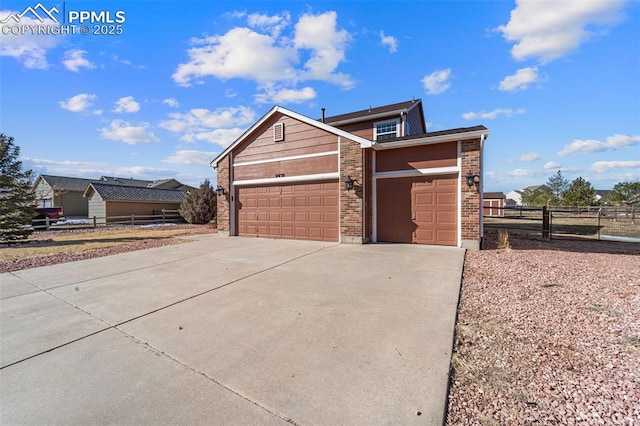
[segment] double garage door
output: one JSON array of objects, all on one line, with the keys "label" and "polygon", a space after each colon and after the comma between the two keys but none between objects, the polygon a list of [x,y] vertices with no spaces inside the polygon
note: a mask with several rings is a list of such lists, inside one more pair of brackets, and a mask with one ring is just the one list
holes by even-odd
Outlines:
[{"label": "double garage door", "polygon": [[441,175],[404,178],[377,179],[377,240],[381,242],[396,242],[456,246],[458,233],[457,214],[457,175]]},{"label": "double garage door", "polygon": [[338,181],[321,182],[247,187],[240,187],[237,191],[236,203],[237,235],[326,241],[338,242],[339,238]]}]

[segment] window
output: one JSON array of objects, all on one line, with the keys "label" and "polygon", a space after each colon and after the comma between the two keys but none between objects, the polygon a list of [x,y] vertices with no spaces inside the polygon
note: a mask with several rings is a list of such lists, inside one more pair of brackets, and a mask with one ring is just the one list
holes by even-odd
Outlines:
[{"label": "window", "polygon": [[399,120],[395,120],[391,121],[380,122],[374,123],[374,140],[383,140],[395,138],[399,136]]}]

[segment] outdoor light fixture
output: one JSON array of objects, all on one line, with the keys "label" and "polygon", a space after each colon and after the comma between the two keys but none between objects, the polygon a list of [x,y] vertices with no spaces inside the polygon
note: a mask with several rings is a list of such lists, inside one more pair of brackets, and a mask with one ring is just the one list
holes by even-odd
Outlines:
[{"label": "outdoor light fixture", "polygon": [[226,191],[222,186],[218,185],[214,191],[218,196],[223,195],[227,192]]},{"label": "outdoor light fixture", "polygon": [[470,172],[466,174],[466,184],[470,187],[474,185],[474,184],[478,184],[480,182],[480,178],[478,174],[474,174]]},{"label": "outdoor light fixture", "polygon": [[344,184],[345,182],[345,189],[348,190],[353,190],[354,188],[354,182],[357,182],[357,180],[353,180],[349,174],[345,179]]}]

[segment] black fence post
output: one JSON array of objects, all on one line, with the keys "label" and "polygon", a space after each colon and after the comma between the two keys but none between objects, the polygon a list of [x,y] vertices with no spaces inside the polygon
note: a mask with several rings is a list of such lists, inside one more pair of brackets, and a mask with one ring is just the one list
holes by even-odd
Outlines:
[{"label": "black fence post", "polygon": [[542,211],[542,235],[543,239],[545,239],[549,240],[551,235],[550,230],[550,213],[549,209],[545,206],[543,206]]}]

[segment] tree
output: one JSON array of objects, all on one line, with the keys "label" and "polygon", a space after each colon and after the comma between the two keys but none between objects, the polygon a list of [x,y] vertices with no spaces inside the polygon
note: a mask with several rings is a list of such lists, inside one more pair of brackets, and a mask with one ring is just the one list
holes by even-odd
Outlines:
[{"label": "tree", "polygon": [[539,187],[534,189],[525,189],[522,193],[522,201],[523,205],[530,206],[542,206],[546,205],[555,200],[555,196],[552,192],[551,189],[543,185]]},{"label": "tree", "polygon": [[589,182],[578,176],[562,193],[562,204],[570,206],[590,206],[596,204],[596,191]]},{"label": "tree", "polygon": [[563,191],[567,189],[569,182],[566,178],[562,175],[559,169],[556,174],[551,176],[547,181],[546,185],[551,191],[555,198],[553,205],[559,201]]},{"label": "tree", "polygon": [[640,202],[640,181],[632,182],[626,181],[617,183],[613,188],[609,198],[611,202],[616,203],[625,204],[629,204],[636,203]]},{"label": "tree", "polygon": [[0,132],[0,169],[2,173],[0,179],[0,241],[9,243],[17,240],[26,239],[33,231],[31,225],[35,215],[35,195],[31,188],[34,173],[30,170],[22,171],[22,162],[18,160],[20,148],[14,144],[14,138]]},{"label": "tree", "polygon": [[195,224],[204,224],[208,223],[215,218],[217,202],[216,195],[207,178],[197,190],[188,192],[180,207],[179,211],[181,215],[188,223]]}]

